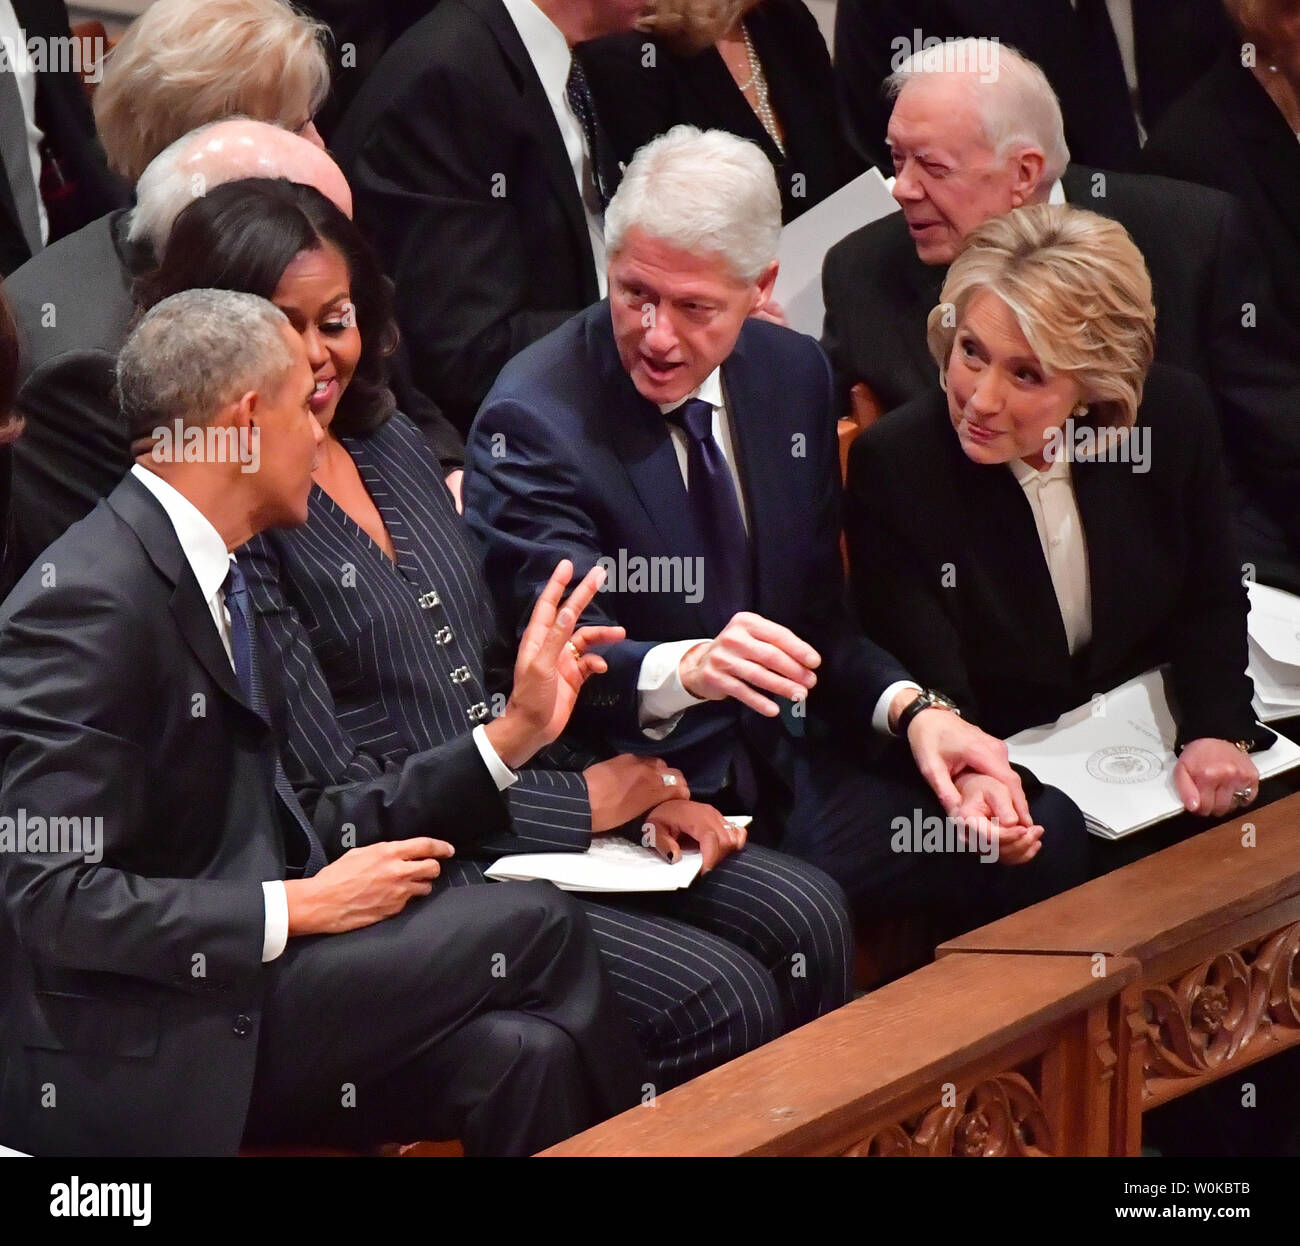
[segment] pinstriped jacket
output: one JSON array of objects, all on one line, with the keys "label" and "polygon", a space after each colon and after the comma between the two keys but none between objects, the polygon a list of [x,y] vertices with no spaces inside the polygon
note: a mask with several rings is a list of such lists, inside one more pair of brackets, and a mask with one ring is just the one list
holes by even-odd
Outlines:
[{"label": "pinstriped jacket", "polygon": [[315,822],[355,818],[352,837],[339,827],[339,846],[431,833],[427,810],[462,803],[476,811],[452,842],[481,855],[558,850],[584,851],[590,841],[590,810],[585,781],[577,771],[523,768],[516,783],[498,795],[499,815],[479,822],[482,806],[465,798],[481,791],[486,770],[470,732],[492,712],[483,659],[494,626],[478,559],[423,435],[399,412],[372,434],[342,438],[388,531],[397,558],[394,563],[326,493],[313,485],[306,526],[263,533],[237,552],[258,616],[266,664],[274,663],[284,686],[282,733],[285,770]]}]

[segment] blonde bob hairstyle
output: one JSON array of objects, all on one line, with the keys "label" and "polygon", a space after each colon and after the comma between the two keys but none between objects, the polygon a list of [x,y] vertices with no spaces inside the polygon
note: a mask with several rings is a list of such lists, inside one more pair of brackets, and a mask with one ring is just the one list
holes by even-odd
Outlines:
[{"label": "blonde bob hairstyle", "polygon": [[178,138],[205,123],[240,114],[296,131],[312,118],[329,91],[328,28],[278,0],[157,0],[131,26],[109,56],[93,102],[97,127],[111,166],[134,184],[152,159]]},{"label": "blonde bob hairstyle", "polygon": [[1039,204],[1019,209],[985,222],[968,236],[963,250],[949,268],[938,306],[930,312],[927,324],[928,345],[946,388],[946,372],[957,332],[974,297],[986,291],[997,295],[1009,308],[1040,363],[1049,374],[1068,374],[1077,382],[1097,426],[1133,427],[1155,347],[1155,311],[1149,274],[1140,251],[1119,223],[1087,211],[1062,205]]}]

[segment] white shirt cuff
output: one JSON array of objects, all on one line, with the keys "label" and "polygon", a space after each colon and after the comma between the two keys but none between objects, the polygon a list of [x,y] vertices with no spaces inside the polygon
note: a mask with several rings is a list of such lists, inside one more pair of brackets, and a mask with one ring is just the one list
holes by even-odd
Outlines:
[{"label": "white shirt cuff", "polygon": [[895,697],[903,690],[912,689],[922,691],[921,687],[914,682],[905,680],[893,683],[886,688],[877,702],[872,718],[873,729],[879,734],[890,735],[889,720],[889,709]]},{"label": "white shirt cuff", "polygon": [[484,727],[481,723],[473,729],[472,736],[486,767],[498,790],[503,791],[518,781],[518,775],[503,762],[489,741]]},{"label": "white shirt cuff", "polygon": [[265,920],[262,959],[263,963],[275,960],[284,952],[287,943],[289,919],[286,888],[284,881],[263,882]]},{"label": "white shirt cuff", "polygon": [[638,722],[647,738],[663,740],[675,729],[684,711],[704,701],[685,691],[680,678],[680,663],[687,651],[708,640],[690,639],[656,645],[645,654],[638,676]]}]

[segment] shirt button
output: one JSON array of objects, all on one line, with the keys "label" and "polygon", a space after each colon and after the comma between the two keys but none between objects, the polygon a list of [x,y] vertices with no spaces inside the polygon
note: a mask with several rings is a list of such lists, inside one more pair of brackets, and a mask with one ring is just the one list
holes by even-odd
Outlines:
[{"label": "shirt button", "polygon": [[467,709],[467,717],[473,722],[481,722],[489,716],[489,708],[484,702],[478,702]]},{"label": "shirt button", "polygon": [[454,634],[451,628],[444,626],[437,631],[434,636],[435,641],[439,646],[444,646],[450,643],[454,639]]},{"label": "shirt button", "polygon": [[251,1032],[253,1027],[251,1018],[245,1014],[240,1014],[234,1019],[233,1030],[234,1034],[242,1038],[246,1036]]},{"label": "shirt button", "polygon": [[441,605],[440,598],[436,591],[431,590],[421,596],[418,600],[418,604],[422,609],[429,610]]},{"label": "shirt button", "polygon": [[467,681],[471,678],[471,670],[466,666],[461,666],[451,671],[450,676],[452,682],[459,685]]}]

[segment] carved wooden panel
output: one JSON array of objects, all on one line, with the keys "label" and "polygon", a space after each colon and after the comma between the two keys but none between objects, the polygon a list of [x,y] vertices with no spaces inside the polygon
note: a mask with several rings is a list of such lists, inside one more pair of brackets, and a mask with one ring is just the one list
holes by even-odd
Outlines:
[{"label": "carved wooden panel", "polygon": [[1141,1016],[1135,1019],[1145,1031],[1144,1096],[1149,1098],[1156,1083],[1205,1078],[1255,1056],[1274,1043],[1287,1047],[1300,1039],[1300,923],[1294,923],[1240,948],[1213,956],[1165,984],[1143,987]]},{"label": "carved wooden panel", "polygon": [[1055,1154],[1048,1121],[1036,1090],[1021,1073],[1004,1072],[984,1079],[964,1090],[941,1098],[939,1103],[900,1122],[878,1127],[843,1153],[850,1157],[887,1156],[955,1156],[966,1157],[1041,1156]]}]

